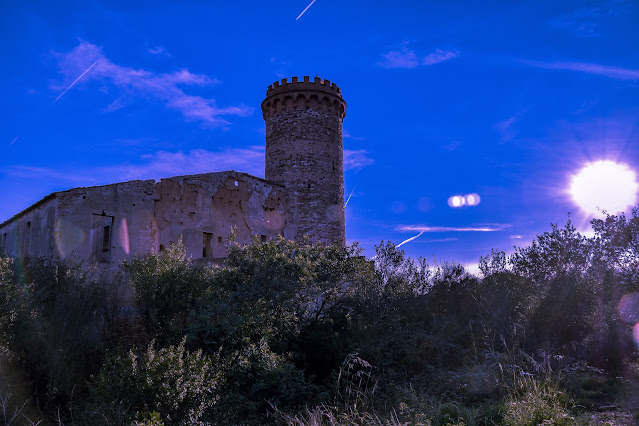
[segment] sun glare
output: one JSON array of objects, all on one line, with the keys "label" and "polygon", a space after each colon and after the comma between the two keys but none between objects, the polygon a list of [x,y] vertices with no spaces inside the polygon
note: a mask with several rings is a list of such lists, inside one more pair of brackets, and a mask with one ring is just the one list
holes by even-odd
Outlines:
[{"label": "sun glare", "polygon": [[639,186],[636,180],[636,173],[626,165],[610,161],[598,161],[589,164],[584,167],[573,177],[570,192],[575,202],[587,213],[597,215],[604,211],[611,214],[625,211],[630,207],[636,205]]}]

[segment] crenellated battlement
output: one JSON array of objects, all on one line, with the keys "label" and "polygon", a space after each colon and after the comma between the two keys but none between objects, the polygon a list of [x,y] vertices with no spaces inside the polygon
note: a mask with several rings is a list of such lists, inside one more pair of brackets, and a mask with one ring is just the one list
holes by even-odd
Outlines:
[{"label": "crenellated battlement", "polygon": [[276,81],[267,88],[266,98],[261,105],[264,120],[279,112],[286,110],[305,109],[312,109],[320,112],[333,113],[338,115],[342,120],[345,116],[346,104],[342,97],[340,88],[334,83],[328,80],[315,77],[312,82],[309,76],[304,76],[301,82],[298,77],[292,77],[290,83],[286,77],[280,81]]},{"label": "crenellated battlement", "polygon": [[336,83],[333,83],[329,80],[322,79],[317,76],[311,81],[310,76],[303,76],[303,80],[301,82],[298,77],[292,77],[290,83],[286,77],[280,81],[276,81],[268,87],[266,95],[267,97],[293,90],[302,90],[306,88],[309,90],[317,90],[341,96],[341,90]]}]

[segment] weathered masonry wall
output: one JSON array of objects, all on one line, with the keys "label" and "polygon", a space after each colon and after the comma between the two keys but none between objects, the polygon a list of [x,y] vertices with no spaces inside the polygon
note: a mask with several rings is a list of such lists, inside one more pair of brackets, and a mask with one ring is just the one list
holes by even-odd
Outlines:
[{"label": "weathered masonry wall", "polygon": [[227,256],[225,244],[234,227],[237,243],[248,243],[254,235],[263,242],[280,235],[294,240],[296,229],[287,210],[286,193],[282,187],[243,173],[231,172],[220,172],[163,179],[157,183],[153,180],[127,182],[97,187],[77,188],[52,194],[20,214],[15,218],[0,225],[0,249],[4,255],[15,257],[58,257],[64,259],[73,256],[82,261],[96,261],[100,263],[116,263],[153,252],[159,252],[181,238],[191,258],[221,258]]},{"label": "weathered masonry wall", "polygon": [[148,254],[154,247],[155,235],[153,216],[155,180],[134,181],[96,187],[71,189],[57,194],[58,202],[55,232],[57,255],[61,258],[67,258],[74,255],[80,259],[89,261],[94,259],[102,263],[118,262],[124,260],[130,260],[136,255]]},{"label": "weathered masonry wall", "polygon": [[227,255],[225,244],[234,227],[237,243],[249,243],[252,237],[265,241],[281,235],[288,239],[295,238],[295,230],[288,210],[284,188],[247,174],[235,172],[220,172],[207,174],[185,176],[163,179],[156,186],[157,201],[154,214],[159,235],[157,250],[161,250],[181,237],[189,255],[195,258],[221,258]]},{"label": "weathered masonry wall", "polygon": [[52,231],[55,226],[57,200],[53,194],[22,212],[15,218],[0,224],[0,254],[16,258],[30,255],[41,257],[47,257],[54,252],[55,246],[54,235]]}]

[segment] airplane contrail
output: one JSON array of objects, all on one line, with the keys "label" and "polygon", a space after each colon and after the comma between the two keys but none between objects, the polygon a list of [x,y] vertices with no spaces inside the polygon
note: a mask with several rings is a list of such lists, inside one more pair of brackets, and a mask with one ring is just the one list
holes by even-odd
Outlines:
[{"label": "airplane contrail", "polygon": [[397,248],[405,244],[414,240],[422,235],[425,231],[423,231],[418,234],[418,235],[412,237],[405,240],[399,244],[395,246]]},{"label": "airplane contrail", "polygon": [[[421,231],[418,235],[411,237],[403,241],[394,247],[397,248],[405,244],[414,240],[422,235],[426,231]],[[369,259],[372,260],[376,259],[377,255],[376,255],[372,257]]]},{"label": "airplane contrail", "polygon": [[299,20],[302,15],[309,9],[316,0],[313,0],[302,12],[296,19],[297,20]]},{"label": "airplane contrail", "polygon": [[59,100],[68,90],[72,87],[89,71],[90,71],[97,62],[96,60],[92,65],[85,70],[81,75],[66,88],[52,103],[53,104]]},{"label": "airplane contrail", "polygon": [[355,187],[354,187],[349,196],[344,205],[344,207],[346,207],[353,194]]},{"label": "airplane contrail", "polygon": [[18,140],[19,136],[18,136],[12,140],[9,145],[10,146],[12,145]]}]

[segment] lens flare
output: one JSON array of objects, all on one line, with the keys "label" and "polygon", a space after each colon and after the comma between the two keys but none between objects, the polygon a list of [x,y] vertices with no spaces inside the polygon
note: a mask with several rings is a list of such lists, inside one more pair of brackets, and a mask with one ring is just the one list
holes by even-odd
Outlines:
[{"label": "lens flare", "polygon": [[639,323],[633,327],[633,337],[636,345],[639,347]]},{"label": "lens flare", "polygon": [[618,305],[618,312],[621,319],[628,323],[639,323],[639,292],[635,292],[624,295],[621,299]]},{"label": "lens flare", "polygon": [[575,202],[587,213],[597,215],[602,210],[612,214],[625,211],[630,207],[636,205],[639,186],[636,180],[636,174],[627,165],[606,160],[594,162],[587,165],[580,170],[577,175],[573,176],[570,192]]},{"label": "lens flare", "polygon": [[61,258],[66,258],[81,247],[85,240],[85,234],[83,230],[70,221],[64,219],[58,218],[55,225],[55,240],[57,251]]},{"label": "lens flare", "polygon": [[465,200],[462,196],[456,195],[455,196],[451,196],[448,200],[448,204],[450,207],[457,208],[462,206],[465,204]]},{"label": "lens flare", "polygon": [[130,242],[128,226],[126,218],[122,218],[121,224],[119,230],[119,235],[120,245],[123,249],[127,255],[130,254]]},{"label": "lens flare", "polygon": [[475,193],[464,195],[456,195],[449,197],[448,201],[448,205],[453,208],[457,208],[465,206],[470,206],[468,207],[476,206],[482,201],[479,195]]},{"label": "lens flare", "polygon": [[475,206],[479,204],[481,200],[478,194],[474,193],[472,194],[470,194],[466,195],[465,200],[466,198],[466,203],[470,206]]}]

